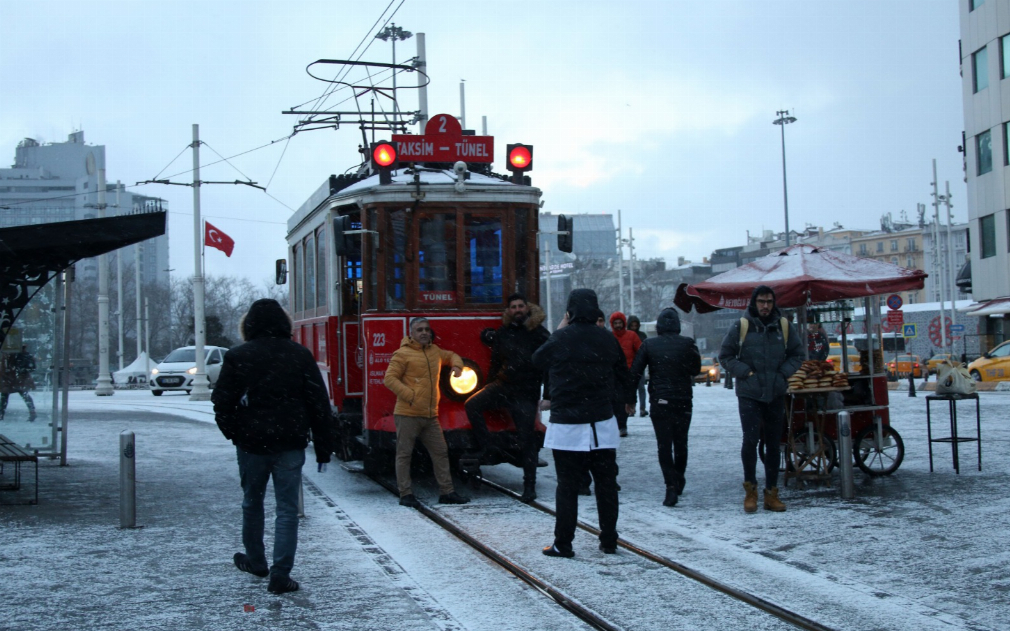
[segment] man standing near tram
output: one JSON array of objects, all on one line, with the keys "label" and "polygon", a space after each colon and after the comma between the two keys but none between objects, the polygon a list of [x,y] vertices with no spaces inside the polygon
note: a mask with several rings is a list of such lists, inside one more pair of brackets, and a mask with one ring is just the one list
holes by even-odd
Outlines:
[{"label": "man standing near tram", "polygon": [[395,469],[401,506],[418,507],[419,503],[412,491],[410,468],[414,444],[419,438],[429,453],[440,493],[439,504],[466,504],[470,499],[455,492],[452,483],[447,445],[438,418],[438,406],[440,394],[438,381],[442,365],[450,365],[454,376],[459,377],[463,367],[462,359],[456,353],[441,349],[433,343],[433,334],[428,319],[416,316],[409,323],[409,336],[404,338],[392,357],[384,377],[384,385],[398,397],[393,413],[396,430],[396,446]]},{"label": "man standing near tram", "polygon": [[536,499],[536,474],[539,448],[535,425],[543,373],[532,364],[533,353],[549,339],[550,334],[542,324],[546,317],[539,305],[528,303],[522,293],[514,293],[508,297],[508,306],[502,317],[503,324],[494,334],[487,385],[468,399],[465,405],[467,416],[479,446],[478,460],[486,460],[492,446],[484,415],[487,411],[504,408],[509,411],[521,442],[521,461],[524,477],[524,488],[521,501],[528,503]]}]

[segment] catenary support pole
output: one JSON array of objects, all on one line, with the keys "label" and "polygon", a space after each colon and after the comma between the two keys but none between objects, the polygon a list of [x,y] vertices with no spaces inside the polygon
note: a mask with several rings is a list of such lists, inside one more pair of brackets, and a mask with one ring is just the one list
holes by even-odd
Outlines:
[{"label": "catenary support pole", "polygon": [[72,290],[75,278],[75,266],[71,265],[65,271],[64,296],[64,310],[62,340],[63,349],[62,354],[63,366],[62,395],[60,417],[60,466],[67,466],[68,424],[69,415],[68,410],[69,386],[71,381],[70,366],[70,333],[72,321]]},{"label": "catenary support pole", "polygon": [[[108,254],[104,253],[98,256],[98,278],[99,284],[98,307],[98,316],[99,373],[97,377],[95,392],[96,396],[110,396],[114,394],[110,371],[109,350],[109,275]],[[106,214],[106,184],[105,167],[103,163],[98,169],[97,214],[99,218],[104,218]]]},{"label": "catenary support pole", "polygon": [[624,311],[624,293],[623,272],[623,235],[621,221],[621,210],[618,208],[617,248],[618,246],[618,259],[619,301],[618,310],[623,313]]},{"label": "catenary support pole", "polygon": [[[117,346],[118,370],[121,371],[124,369],[124,331],[123,327],[124,323],[123,304],[123,253],[126,248],[122,248],[116,251],[116,255],[117,269],[116,273],[117,291],[117,324],[118,342]],[[122,216],[122,210],[120,205],[122,188],[121,182],[117,179],[116,188],[116,216]]]},{"label": "catenary support pole", "polygon": [[205,292],[202,260],[203,244],[203,229],[201,216],[200,201],[199,126],[193,123],[193,159],[194,229],[194,275],[193,279],[194,291],[195,351],[196,367],[190,401],[206,401],[210,399],[205,362]]}]

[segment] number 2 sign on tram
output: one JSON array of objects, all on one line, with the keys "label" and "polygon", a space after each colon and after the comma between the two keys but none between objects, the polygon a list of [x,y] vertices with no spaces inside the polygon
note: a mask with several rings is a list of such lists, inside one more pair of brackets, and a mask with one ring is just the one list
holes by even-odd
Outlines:
[{"label": "number 2 sign on tram", "polygon": [[451,115],[440,114],[434,116],[426,122],[424,135],[392,135],[392,142],[396,143],[400,161],[405,162],[438,162],[443,163],[461,161],[476,163],[493,163],[494,145],[494,136],[486,136],[464,135],[459,121]]}]

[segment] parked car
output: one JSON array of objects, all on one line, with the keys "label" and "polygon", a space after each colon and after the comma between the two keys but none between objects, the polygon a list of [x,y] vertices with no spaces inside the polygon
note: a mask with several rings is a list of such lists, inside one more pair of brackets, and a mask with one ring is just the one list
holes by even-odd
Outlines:
[{"label": "parked car", "polygon": [[960,359],[957,355],[944,353],[942,354],[937,354],[932,357],[926,362],[928,374],[937,374],[939,366],[942,362],[950,362],[954,364],[960,363]]},{"label": "parked car", "polygon": [[[843,368],[841,343],[830,343],[829,355],[826,361],[832,364],[835,372],[841,372]],[[858,350],[852,345],[847,345],[848,367],[848,372],[853,373],[858,373],[860,369],[860,356]]]},{"label": "parked car", "polygon": [[[164,391],[183,391],[190,394],[196,370],[196,355],[194,346],[187,346],[175,350],[170,353],[153,369],[149,380],[151,392],[155,396],[161,396]],[[216,346],[205,346],[205,368],[210,387],[214,386],[220,373],[224,355],[229,349]]]},{"label": "parked car", "polygon": [[701,372],[695,378],[695,382],[702,383],[706,383],[719,382],[721,377],[720,367],[717,360],[711,357],[703,357],[701,363]]},{"label": "parked car", "polygon": [[910,372],[914,378],[920,378],[923,374],[923,365],[918,355],[898,355],[896,360],[892,360],[887,363],[887,369],[890,374],[899,378],[908,377]]},{"label": "parked car", "polygon": [[969,373],[977,381],[999,381],[1010,380],[1010,341],[1000,344],[977,359],[968,364]]}]

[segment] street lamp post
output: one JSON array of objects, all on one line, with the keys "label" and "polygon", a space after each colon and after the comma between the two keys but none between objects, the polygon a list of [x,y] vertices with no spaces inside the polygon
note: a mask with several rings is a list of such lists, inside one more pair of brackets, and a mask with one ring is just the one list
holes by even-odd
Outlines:
[{"label": "street lamp post", "polygon": [[789,110],[776,111],[778,118],[772,123],[781,126],[783,174],[784,214],[785,212],[785,244],[787,248],[790,244],[789,218],[788,205],[788,200],[786,178],[786,157],[784,137],[784,131],[785,125],[796,122],[797,118],[789,115]]},{"label": "street lamp post", "polygon": [[[392,41],[392,64],[396,64],[395,44],[397,40],[403,41],[413,36],[412,33],[401,28],[392,23],[374,36],[377,39],[384,41]],[[394,115],[394,123],[399,121],[395,119],[395,116],[398,112],[398,105],[396,99],[396,69],[392,69],[392,87]]]}]

